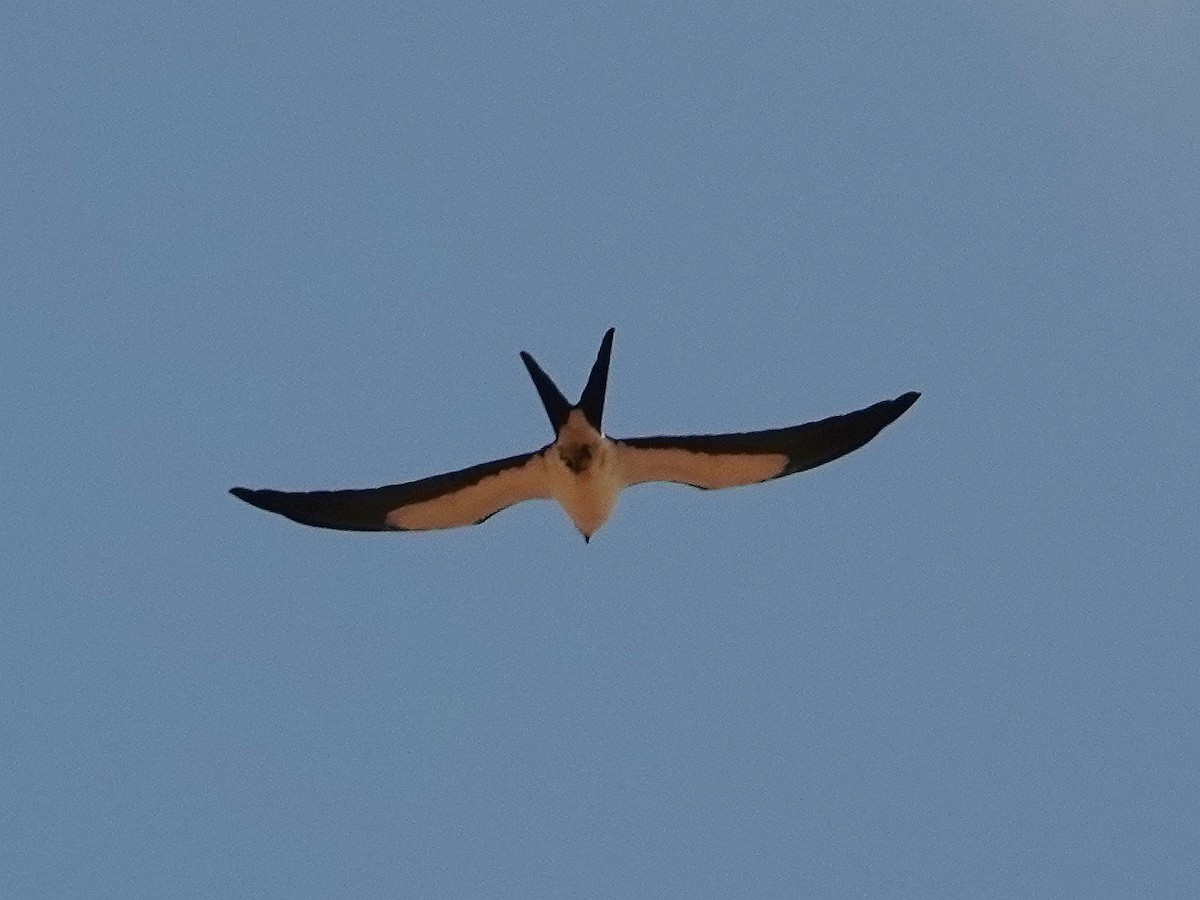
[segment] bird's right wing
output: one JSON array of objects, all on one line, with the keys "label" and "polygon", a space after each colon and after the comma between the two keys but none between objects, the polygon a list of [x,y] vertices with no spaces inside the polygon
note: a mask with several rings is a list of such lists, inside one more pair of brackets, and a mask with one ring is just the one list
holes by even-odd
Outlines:
[{"label": "bird's right wing", "polygon": [[647,437],[615,440],[623,482],[628,485],[654,481],[676,482],[706,489],[723,488],[766,481],[823,465],[863,446],[914,404],[920,395],[916,391],[846,414],[787,428],[745,433]]},{"label": "bird's right wing", "polygon": [[252,505],[310,526],[353,531],[418,530],[444,529],[480,523],[502,509],[524,500],[549,497],[542,450],[480,464],[467,468],[406,483],[366,489],[301,492],[232,488],[230,493]]}]

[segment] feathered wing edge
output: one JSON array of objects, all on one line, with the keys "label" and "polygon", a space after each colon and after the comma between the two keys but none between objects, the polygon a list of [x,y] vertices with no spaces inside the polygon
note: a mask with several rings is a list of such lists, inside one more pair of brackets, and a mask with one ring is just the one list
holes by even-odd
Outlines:
[{"label": "feathered wing edge", "polygon": [[503,509],[523,500],[548,497],[540,450],[406,483],[366,489],[299,492],[233,487],[230,493],[249,504],[309,526],[352,531],[427,530],[478,524]]},{"label": "feathered wing edge", "polygon": [[615,440],[623,472],[623,481],[629,485],[653,481],[677,482],[707,489],[729,487],[765,481],[814,468],[834,460],[864,446],[912,406],[921,395],[917,392],[909,392],[891,400],[886,400],[853,412],[787,428],[741,433],[680,436],[660,436]]}]

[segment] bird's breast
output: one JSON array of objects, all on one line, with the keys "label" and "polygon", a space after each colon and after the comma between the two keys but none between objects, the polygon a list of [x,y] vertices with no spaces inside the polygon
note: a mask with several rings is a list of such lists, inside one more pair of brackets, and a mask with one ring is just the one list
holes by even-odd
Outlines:
[{"label": "bird's breast", "polygon": [[592,465],[580,472],[575,472],[559,459],[550,464],[550,482],[553,495],[578,529],[586,535],[590,535],[600,528],[609,517],[614,507],[620,491],[620,484],[611,465]]}]

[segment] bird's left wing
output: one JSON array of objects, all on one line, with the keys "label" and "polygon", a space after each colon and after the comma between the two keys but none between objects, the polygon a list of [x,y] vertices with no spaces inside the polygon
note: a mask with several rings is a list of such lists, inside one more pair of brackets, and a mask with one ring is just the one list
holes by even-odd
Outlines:
[{"label": "bird's left wing", "polygon": [[252,505],[310,526],[353,531],[420,530],[442,529],[478,524],[503,509],[524,500],[549,497],[542,450],[480,464],[463,469],[406,483],[367,489],[301,492],[232,488],[230,493]]},{"label": "bird's left wing", "polygon": [[656,481],[677,482],[705,489],[723,488],[766,481],[823,465],[863,446],[916,402],[920,393],[910,392],[891,400],[887,400],[847,414],[787,428],[745,433],[648,437],[615,440],[622,480],[627,485]]}]

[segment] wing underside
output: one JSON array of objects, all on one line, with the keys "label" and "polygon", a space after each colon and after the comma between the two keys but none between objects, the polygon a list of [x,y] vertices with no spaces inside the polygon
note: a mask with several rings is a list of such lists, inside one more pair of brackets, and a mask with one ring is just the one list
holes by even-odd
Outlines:
[{"label": "wing underside", "polygon": [[252,505],[310,526],[352,531],[425,530],[442,529],[478,524],[503,509],[524,500],[548,497],[541,451],[483,463],[467,468],[406,483],[367,489],[295,492],[235,487],[229,492]]},{"label": "wing underside", "polygon": [[911,392],[847,414],[787,428],[753,432],[705,435],[645,437],[615,440],[626,484],[660,481],[681,483],[705,489],[716,489],[760,482],[807,470],[832,461],[863,446],[916,402],[920,393]]}]

